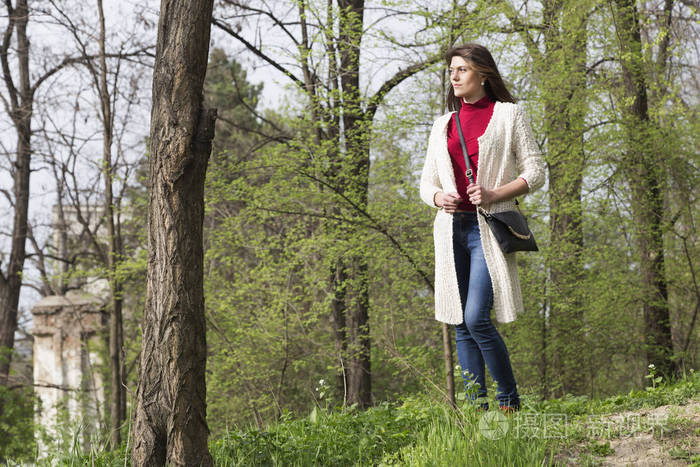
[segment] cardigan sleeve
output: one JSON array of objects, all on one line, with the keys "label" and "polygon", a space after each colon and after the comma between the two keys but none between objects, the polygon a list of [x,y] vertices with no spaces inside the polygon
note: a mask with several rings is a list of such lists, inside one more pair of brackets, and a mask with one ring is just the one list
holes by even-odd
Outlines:
[{"label": "cardigan sleeve", "polygon": [[521,107],[516,105],[515,110],[514,134],[515,146],[515,153],[518,172],[520,177],[524,178],[528,186],[530,192],[534,191],[542,186],[545,181],[545,165],[540,151],[533,136],[529,122],[524,112]]},{"label": "cardigan sleeve", "polygon": [[438,192],[443,190],[440,182],[434,155],[436,151],[436,146],[437,142],[435,141],[436,125],[434,125],[429,138],[427,151],[421,177],[420,186],[420,197],[426,204],[437,209],[439,207],[434,204],[434,195]]}]

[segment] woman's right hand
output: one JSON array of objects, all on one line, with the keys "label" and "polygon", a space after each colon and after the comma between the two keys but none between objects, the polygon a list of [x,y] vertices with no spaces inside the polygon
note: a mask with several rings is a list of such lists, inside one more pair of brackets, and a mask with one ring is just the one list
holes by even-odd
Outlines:
[{"label": "woman's right hand", "polygon": [[434,197],[436,205],[443,208],[446,212],[450,213],[454,213],[456,211],[458,204],[463,200],[457,192],[443,193],[445,192],[437,192]]}]

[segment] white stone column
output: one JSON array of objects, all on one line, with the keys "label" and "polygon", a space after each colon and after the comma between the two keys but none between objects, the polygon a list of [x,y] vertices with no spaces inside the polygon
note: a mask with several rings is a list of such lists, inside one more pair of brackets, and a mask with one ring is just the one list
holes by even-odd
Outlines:
[{"label": "white stone column", "polygon": [[[105,348],[98,335],[105,328],[106,317],[102,311],[103,305],[101,301],[90,294],[70,292],[65,296],[47,296],[40,301],[32,308],[33,320],[34,352],[33,365],[35,392],[41,402],[41,409],[37,416],[37,422],[52,439],[60,439],[58,429],[71,436],[79,435],[84,448],[89,447],[91,435],[100,431],[103,427],[104,386],[99,370],[101,362],[100,350]],[[44,455],[49,447],[39,439],[39,449]]]}]

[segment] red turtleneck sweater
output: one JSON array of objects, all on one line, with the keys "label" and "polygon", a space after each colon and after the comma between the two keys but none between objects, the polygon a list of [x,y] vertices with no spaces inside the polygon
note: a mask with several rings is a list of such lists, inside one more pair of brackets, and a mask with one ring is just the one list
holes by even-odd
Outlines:
[{"label": "red turtleneck sweater", "polygon": [[[485,131],[492,116],[495,104],[487,95],[477,102],[470,104],[463,101],[459,113],[461,125],[473,171],[475,181],[478,168],[478,139]],[[448,151],[451,158],[458,192],[463,200],[458,206],[458,210],[476,211],[476,207],[469,201],[467,193],[468,181],[465,175],[466,166],[457,129],[453,116],[448,123],[447,134]]]}]

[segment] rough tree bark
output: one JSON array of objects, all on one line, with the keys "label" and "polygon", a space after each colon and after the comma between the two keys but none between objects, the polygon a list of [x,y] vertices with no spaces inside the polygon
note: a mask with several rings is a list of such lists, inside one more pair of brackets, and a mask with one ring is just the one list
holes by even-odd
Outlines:
[{"label": "rough tree bark", "polygon": [[[4,34],[0,58],[2,63],[3,77],[8,95],[2,95],[3,104],[11,118],[17,137],[16,157],[14,163],[13,185],[14,205],[11,251],[6,273],[0,272],[0,386],[7,386],[11,360],[11,353],[14,346],[14,335],[17,329],[18,304],[22,282],[22,276],[26,254],[26,246],[30,184],[31,140],[31,123],[33,111],[33,97],[35,89],[30,85],[29,60],[29,42],[27,34],[28,8],[26,0],[18,0],[15,8],[7,0],[8,25]],[[14,83],[8,59],[13,33],[16,31],[19,88]]]},{"label": "rough tree bark", "polygon": [[[622,120],[625,129],[626,151],[623,160],[623,170],[627,178],[632,193],[631,202],[635,231],[640,259],[641,281],[645,299],[642,304],[645,326],[645,349],[648,362],[655,365],[658,373],[668,378],[679,374],[680,370],[672,358],[674,354],[669,311],[663,239],[664,208],[663,169],[660,165],[662,150],[655,141],[656,133],[655,123],[650,119],[648,105],[648,85],[645,71],[638,11],[634,0],[616,0],[616,28],[624,88],[622,99],[624,103],[625,116]],[[666,2],[666,8],[670,15],[671,2]],[[667,46],[662,45],[661,55],[665,55]]]},{"label": "rough tree bark", "polygon": [[[338,0],[339,12],[339,26],[338,49],[341,74],[340,78],[343,107],[342,117],[344,128],[347,154],[341,172],[346,174],[343,192],[359,206],[364,212],[367,208],[369,180],[369,134],[367,128],[371,128],[371,121],[367,122],[361,106],[362,100],[359,87],[360,61],[360,45],[363,33],[364,0]],[[348,259],[347,265],[351,284],[346,297],[350,299],[346,315],[348,346],[348,384],[347,399],[349,403],[365,408],[371,405],[371,375],[369,313],[368,264],[367,259],[364,255],[358,254]]]},{"label": "rough tree bark", "polygon": [[204,180],[214,132],[215,111],[203,108],[203,85],[206,71],[213,0],[162,0],[160,14],[153,85],[153,104],[151,118],[151,140],[148,238],[149,252],[146,301],[143,322],[143,338],[136,398],[132,456],[132,463],[137,466],[167,465],[213,465],[207,444],[205,365],[206,361],[206,343],[203,286],[203,248],[202,241]]}]

